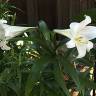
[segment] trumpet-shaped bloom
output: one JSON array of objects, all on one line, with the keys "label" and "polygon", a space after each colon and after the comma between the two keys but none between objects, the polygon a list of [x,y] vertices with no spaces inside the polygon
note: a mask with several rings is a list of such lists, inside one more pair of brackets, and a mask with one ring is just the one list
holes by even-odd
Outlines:
[{"label": "trumpet-shaped bloom", "polygon": [[66,44],[68,48],[72,48],[76,47],[78,52],[78,54],[77,58],[81,58],[85,56],[87,51],[88,52],[91,51],[89,50],[93,48],[93,43],[90,41],[89,40],[96,38],[96,27],[92,26],[87,26],[90,22],[91,24],[91,20],[90,16],[85,16],[85,19],[79,23],[78,22],[74,22],[70,24],[70,29],[60,30],[61,29],[56,29],[53,31],[59,34],[63,35],[69,38],[70,38],[70,42],[69,40]]},{"label": "trumpet-shaped bloom", "polygon": [[36,27],[23,27],[17,26],[13,26],[6,24],[8,22],[5,20],[0,20],[0,46],[2,50],[10,50],[10,47],[5,44],[7,44],[9,39],[11,39],[16,36],[25,31],[26,31],[26,30],[31,28],[31,29]]}]

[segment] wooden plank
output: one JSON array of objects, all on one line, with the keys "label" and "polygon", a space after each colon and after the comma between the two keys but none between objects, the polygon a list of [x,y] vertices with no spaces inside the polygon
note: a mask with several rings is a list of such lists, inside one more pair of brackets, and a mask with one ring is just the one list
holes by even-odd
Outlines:
[{"label": "wooden plank", "polygon": [[64,27],[66,28],[69,24],[71,20],[71,17],[78,15],[81,11],[86,10],[90,8],[93,8],[95,5],[95,3],[94,3],[96,0],[13,0],[16,6],[20,8],[25,12],[23,13],[17,12],[17,16],[18,22],[22,23],[26,23],[32,26],[38,25],[37,24],[40,19],[41,19],[45,20],[51,29],[52,28],[56,28],[56,27],[60,28],[64,28]]},{"label": "wooden plank", "polygon": [[[24,23],[24,25],[27,24],[27,9],[26,11],[27,7],[26,4],[26,0],[10,0],[10,3],[15,6],[17,7],[17,9],[12,11],[16,12],[17,17],[16,15],[17,18],[16,19],[16,24],[18,24],[23,25]],[[20,9],[20,10],[19,11],[19,9]]]},{"label": "wooden plank", "polygon": [[39,14],[39,20],[43,20],[47,22],[47,23],[50,28],[55,27],[56,21],[55,23],[56,19],[56,0],[38,0],[38,4],[39,8],[38,11],[39,9],[38,14],[39,12],[38,16]]},{"label": "wooden plank", "polygon": [[80,0],[74,0],[74,3],[73,0],[70,0],[70,11],[69,9],[70,13],[70,20],[71,22],[71,18],[78,15],[79,13],[80,15]]},{"label": "wooden plank", "polygon": [[37,25],[39,16],[38,15],[38,0],[27,0],[27,23],[32,26],[36,26]]},{"label": "wooden plank", "polygon": [[28,24],[32,24],[33,22],[33,25],[37,25],[37,24],[39,20],[43,20],[47,22],[48,26],[51,28],[55,26],[56,22],[55,23],[56,19],[56,14],[55,16],[56,13],[55,0],[28,0],[27,2],[27,6],[28,20]]},{"label": "wooden plank", "polygon": [[66,27],[69,23],[69,2],[70,4],[69,0],[57,0],[57,10],[56,8],[57,12],[57,26],[58,28],[62,28]]},{"label": "wooden plank", "polygon": [[96,7],[95,6],[95,0],[87,0],[87,7],[88,9]]},{"label": "wooden plank", "polygon": [[83,11],[88,9],[96,7],[95,6],[95,0],[80,0],[80,5],[81,9],[79,10]]},{"label": "wooden plank", "polygon": [[80,0],[80,11],[83,11],[88,9],[87,6],[87,0]]}]

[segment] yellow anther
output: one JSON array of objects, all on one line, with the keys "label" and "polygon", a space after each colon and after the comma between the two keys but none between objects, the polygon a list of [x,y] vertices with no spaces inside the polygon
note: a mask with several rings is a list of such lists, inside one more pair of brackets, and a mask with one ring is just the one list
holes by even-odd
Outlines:
[{"label": "yellow anther", "polygon": [[80,36],[75,38],[75,42],[80,44],[84,43],[82,44],[87,44],[88,42],[89,41],[85,39],[87,38],[84,38]]}]

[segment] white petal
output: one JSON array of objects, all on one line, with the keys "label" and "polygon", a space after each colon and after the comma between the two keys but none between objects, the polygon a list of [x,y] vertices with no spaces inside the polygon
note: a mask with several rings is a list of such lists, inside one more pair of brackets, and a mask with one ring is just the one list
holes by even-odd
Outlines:
[{"label": "white petal", "polygon": [[68,41],[66,44],[68,49],[69,48],[74,48],[75,46],[75,42],[72,40]]},{"label": "white petal", "polygon": [[86,26],[83,30],[78,33],[80,34],[89,40],[96,38],[96,27],[92,26]]},{"label": "white petal", "polygon": [[79,30],[80,23],[74,22],[70,24],[70,27],[72,36],[75,36]]},{"label": "white petal", "polygon": [[6,29],[10,27],[11,26],[6,24],[0,23],[0,40],[4,40],[5,38]]},{"label": "white petal", "polygon": [[5,45],[0,48],[3,50],[10,50],[11,48],[9,46]]},{"label": "white petal", "polygon": [[88,53],[93,47],[93,43],[90,41],[88,41],[87,48]]},{"label": "white petal", "polygon": [[86,54],[86,44],[80,44],[82,45],[77,45],[78,54],[77,58],[81,58],[85,56]]},{"label": "white petal", "polygon": [[0,40],[3,40],[5,37],[5,31],[2,24],[0,24]]},{"label": "white petal", "polygon": [[28,29],[33,28],[31,27],[26,27],[14,26],[10,26],[6,28],[5,31],[5,35],[6,39],[7,37],[11,39],[12,38],[27,30]]},{"label": "white petal", "polygon": [[8,42],[4,41],[1,41],[0,44],[1,49],[4,50],[10,50],[10,47],[5,44]]},{"label": "white petal", "polygon": [[83,30],[86,26],[87,25],[90,23],[91,23],[91,19],[90,16],[85,16],[85,19],[79,23],[75,22],[71,23],[70,26],[71,31],[72,29],[72,33],[73,37],[75,35],[77,35],[77,33]]},{"label": "white petal", "polygon": [[91,17],[86,15],[85,16],[85,20],[81,21],[80,24],[80,29],[82,29],[87,25],[90,23],[91,23]]},{"label": "white petal", "polygon": [[72,35],[70,29],[61,30],[59,29],[54,29],[53,31],[57,33],[68,37],[68,38],[72,38]]},{"label": "white petal", "polygon": [[1,19],[0,22],[1,23],[7,23],[7,20],[5,20]]}]

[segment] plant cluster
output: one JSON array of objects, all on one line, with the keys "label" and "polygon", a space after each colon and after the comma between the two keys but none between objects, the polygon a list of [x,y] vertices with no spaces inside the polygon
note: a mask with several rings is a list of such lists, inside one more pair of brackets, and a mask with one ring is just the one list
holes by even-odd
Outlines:
[{"label": "plant cluster", "polygon": [[[93,43],[95,44],[96,32],[96,27],[92,26],[87,26],[87,24],[91,23],[91,19],[89,16],[85,16],[85,20],[84,20],[79,23],[71,23],[70,25],[70,29],[58,30],[60,29],[50,30],[49,31],[47,24],[43,21],[38,22],[38,26],[34,27],[26,27],[14,26],[6,24],[7,23],[6,15],[9,19],[9,13],[10,11],[8,5],[5,5],[9,2],[5,3],[5,1],[3,5],[3,3],[1,3],[0,8],[1,17],[0,18],[4,20],[0,20],[0,55],[0,96],[72,96],[74,90],[78,92],[78,96],[90,96],[90,91],[94,89],[96,89],[96,83],[94,83],[93,69],[95,64],[95,56],[96,50],[95,45],[93,47]],[[56,33],[63,35],[62,40],[58,39]],[[8,12],[8,14],[4,15],[4,14]]]}]

